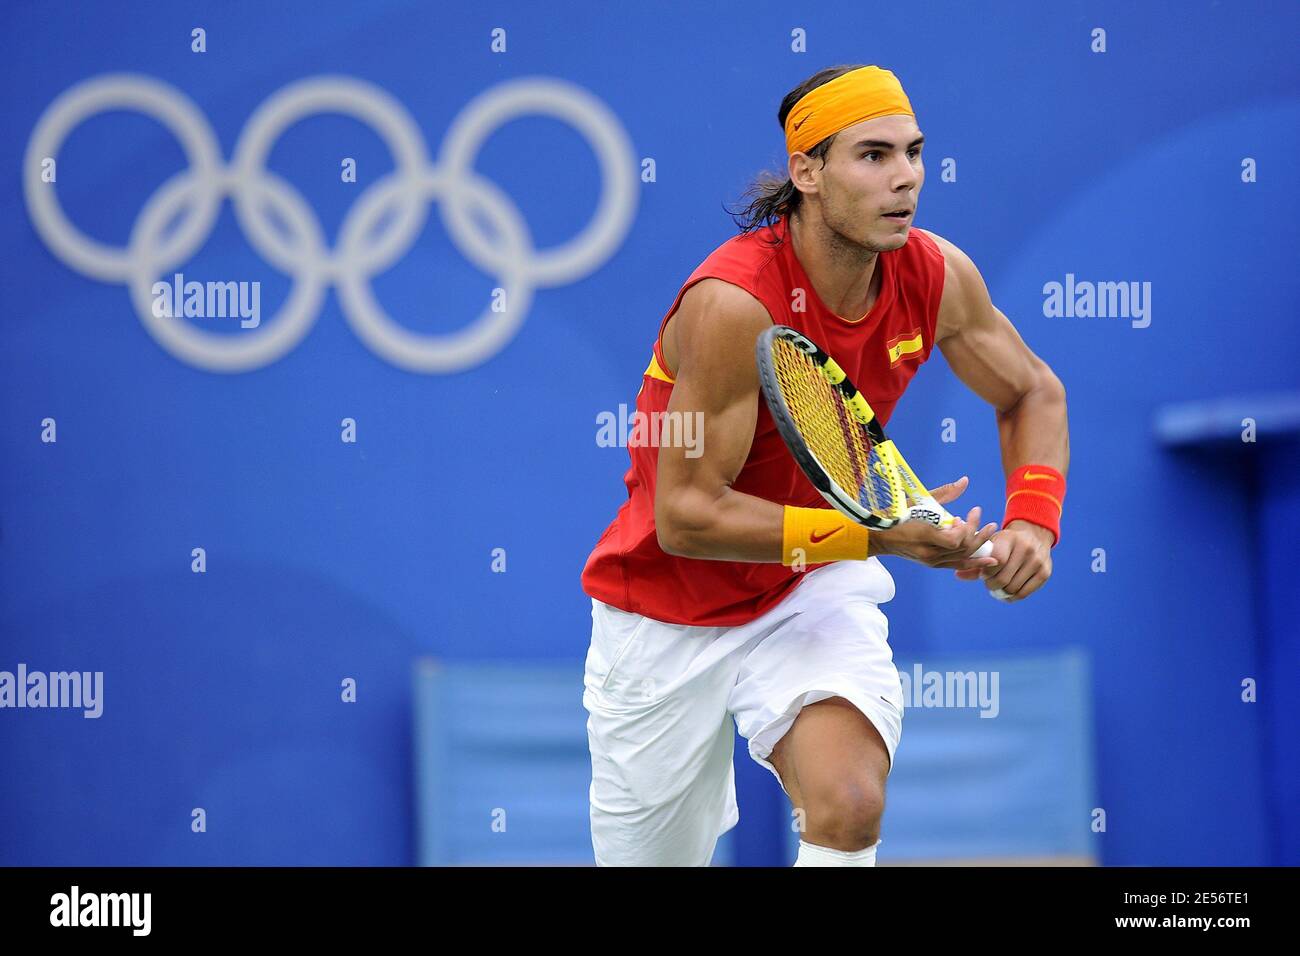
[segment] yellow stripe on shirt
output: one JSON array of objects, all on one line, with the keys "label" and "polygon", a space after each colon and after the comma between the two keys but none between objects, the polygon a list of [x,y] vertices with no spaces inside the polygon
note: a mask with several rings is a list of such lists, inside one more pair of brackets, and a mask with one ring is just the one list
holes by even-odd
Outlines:
[{"label": "yellow stripe on shirt", "polygon": [[665,372],[659,363],[656,355],[652,352],[650,363],[644,374],[652,378],[666,382],[670,384],[674,384],[674,379]]}]

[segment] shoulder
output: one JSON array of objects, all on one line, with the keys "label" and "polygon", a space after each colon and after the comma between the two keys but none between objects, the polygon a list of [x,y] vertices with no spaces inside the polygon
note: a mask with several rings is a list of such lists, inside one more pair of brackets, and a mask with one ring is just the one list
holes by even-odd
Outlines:
[{"label": "shoulder", "polygon": [[719,245],[703,260],[693,276],[712,275],[735,280],[739,284],[753,284],[778,257],[782,245],[768,241],[771,234],[763,229],[730,237]]},{"label": "shoulder", "polygon": [[991,304],[988,291],[982,276],[972,259],[960,248],[949,240],[935,233],[924,230],[913,229],[928,238],[943,256],[945,281],[937,322],[936,341],[959,330],[973,316],[983,315]]},{"label": "shoulder", "polygon": [[772,285],[773,265],[778,257],[782,246],[765,241],[763,230],[732,236],[715,249],[690,276],[681,297],[681,311],[702,312],[711,317],[718,317],[721,324],[751,322],[760,317],[770,322],[772,318],[763,300]]},{"label": "shoulder", "polygon": [[663,354],[668,374],[676,378],[684,371],[697,367],[708,357],[725,364],[733,359],[736,342],[753,341],[773,320],[764,304],[745,288],[718,277],[706,277],[696,281],[683,293],[678,307],[670,317],[663,334]]},{"label": "shoulder", "polygon": [[767,307],[748,289],[719,277],[705,277],[695,282],[684,294],[676,318],[683,320],[678,327],[689,331],[684,334],[690,334],[700,329],[706,329],[715,336],[725,336],[737,330],[772,323]]},{"label": "shoulder", "polygon": [[929,240],[942,256],[945,264],[945,272],[957,280],[972,277],[978,277],[979,273],[970,257],[954,243],[934,232],[914,227],[913,232]]}]

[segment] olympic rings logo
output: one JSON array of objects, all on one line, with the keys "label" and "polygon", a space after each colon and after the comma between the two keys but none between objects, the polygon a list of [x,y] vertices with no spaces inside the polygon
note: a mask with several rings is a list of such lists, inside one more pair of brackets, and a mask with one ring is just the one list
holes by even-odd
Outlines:
[{"label": "olympic rings logo", "polygon": [[[72,268],[101,281],[126,284],[140,321],[164,349],[182,361],[213,372],[243,372],[269,365],[293,349],[315,323],[328,286],[336,287],[347,322],[370,349],[399,368],[419,373],[450,373],[480,364],[501,350],[518,331],[537,289],[576,281],[602,265],[625,239],[637,205],[637,180],[631,143],[618,119],[603,102],[576,85],[546,77],[505,82],[475,97],[449,127],[436,165],[430,162],[422,135],[406,108],[380,87],[346,76],[317,76],[282,87],[256,110],[242,130],[229,165],[224,165],[215,133],[198,107],[182,93],[156,78],[111,73],[84,81],[56,97],[36,124],[25,154],[24,196],[35,229],[52,252]],[[134,110],[158,120],[178,138],[190,167],[163,183],[141,208],[125,246],[106,245],[84,234],[68,220],[51,185],[40,178],[43,159],[56,156],[72,129],[102,111]],[[480,147],[499,126],[530,112],[551,116],[570,124],[587,139],[599,163],[604,185],[593,217],[580,233],[562,244],[538,251],[518,208],[505,193],[472,169]],[[210,236],[225,196],[231,197],[239,226],[264,260],[293,277],[293,287],[272,322],[238,336],[213,334],[175,317],[154,315],[151,288],[158,277],[189,260]],[[410,251],[436,198],[449,236],[467,259],[499,280],[508,308],[495,312],[489,304],[474,321],[450,334],[417,334],[397,323],[376,300],[370,281]],[[387,144],[397,168],[365,189],[350,208],[332,249],[313,210],[297,188],[264,166],[277,138],[291,125],[315,113],[342,113],[369,125]],[[475,214],[489,222],[496,235],[482,232]]]}]

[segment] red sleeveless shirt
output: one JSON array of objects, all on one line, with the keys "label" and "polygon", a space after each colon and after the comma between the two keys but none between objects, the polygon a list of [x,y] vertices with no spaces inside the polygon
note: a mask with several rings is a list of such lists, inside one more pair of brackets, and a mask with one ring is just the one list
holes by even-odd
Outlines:
[{"label": "red sleeveless shirt", "polygon": [[[770,226],[728,240],[711,253],[687,280],[662,321],[635,406],[646,418],[666,410],[674,381],[663,357],[660,335],[689,287],[704,278],[718,278],[743,288],[763,303],[774,321],[801,331],[836,358],[885,424],[916,370],[931,352],[944,280],[944,255],[930,236],[913,227],[903,248],[878,254],[877,267],[882,273],[878,296],[868,314],[853,323],[837,316],[820,301],[785,235],[784,219]],[[778,563],[716,561],[668,555],[659,546],[653,519],[658,450],[651,442],[629,443],[631,466],[624,478],[629,496],[590,554],[581,578],[585,593],[609,605],[668,623],[702,626],[733,626],[750,622],[776,604],[802,580],[803,574]],[[760,394],[752,448],[732,487],[738,491],[786,505],[830,507],[802,473],[781,438]]]}]

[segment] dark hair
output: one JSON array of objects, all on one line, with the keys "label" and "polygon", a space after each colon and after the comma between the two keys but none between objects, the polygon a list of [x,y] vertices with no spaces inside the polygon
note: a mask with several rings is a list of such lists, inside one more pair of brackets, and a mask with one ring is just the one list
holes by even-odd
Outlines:
[{"label": "dark hair", "polygon": [[[749,199],[748,205],[737,212],[727,211],[735,221],[742,235],[772,224],[779,218],[795,212],[802,202],[802,195],[788,177],[764,171],[750,184],[742,195],[742,200]],[[777,116],[781,128],[784,134],[786,118],[797,102],[810,91],[846,73],[861,68],[862,64],[835,66],[819,71],[788,92],[781,101]],[[832,134],[805,152],[811,157],[822,160],[824,166],[826,156],[837,134]]]}]

